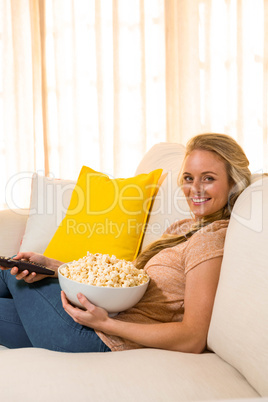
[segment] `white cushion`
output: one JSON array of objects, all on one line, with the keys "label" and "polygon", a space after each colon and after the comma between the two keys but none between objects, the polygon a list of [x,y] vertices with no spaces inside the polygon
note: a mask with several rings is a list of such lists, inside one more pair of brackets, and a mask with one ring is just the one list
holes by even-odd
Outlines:
[{"label": "white cushion", "polygon": [[[240,398],[254,398],[260,395],[248,384],[244,377],[228,364],[214,354],[210,353],[200,355],[152,349],[142,349],[119,352],[97,353],[72,353],[52,352],[47,350],[34,348],[25,348],[27,349],[5,350],[0,352],[1,401],[13,401],[42,402],[67,401],[132,402],[136,401],[145,402],[166,401],[164,402],[195,401]],[[14,386],[14,370],[20,374],[16,376],[16,386]],[[26,386],[30,378],[32,386]]]},{"label": "white cushion", "polygon": [[240,371],[254,388],[263,396],[268,396],[268,271],[268,178],[255,182],[241,194],[235,205],[227,232],[223,262],[208,338],[208,346],[222,358]]},{"label": "white cushion", "polygon": [[9,257],[14,255],[18,253],[20,246],[22,237],[25,230],[27,220],[28,216],[28,210],[21,209],[9,210],[7,209],[0,211],[0,255]]},{"label": "white cushion", "polygon": [[162,184],[156,197],[151,211],[147,227],[142,246],[142,250],[150,243],[158,239],[168,227],[177,220],[188,218],[190,216],[189,212],[189,208],[185,198],[182,192],[177,185],[177,178],[185,153],[185,146],[175,143],[160,143],[155,145],[147,152],[136,170],[136,174],[147,173],[157,168],[163,168],[163,173],[167,173],[167,176]]},{"label": "white cushion", "polygon": [[70,202],[72,192],[76,183],[75,181],[54,179],[34,174],[32,180],[31,202],[29,212],[29,216],[26,227],[21,246],[19,251],[33,251],[39,253],[43,253],[65,215]]}]

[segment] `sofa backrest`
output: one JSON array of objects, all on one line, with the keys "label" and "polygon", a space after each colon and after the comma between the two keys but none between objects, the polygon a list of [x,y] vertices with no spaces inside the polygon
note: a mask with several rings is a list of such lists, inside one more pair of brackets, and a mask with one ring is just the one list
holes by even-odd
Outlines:
[{"label": "sofa backrest", "polygon": [[185,152],[185,148],[183,145],[175,143],[167,143],[163,142],[155,145],[146,153],[136,170],[136,174],[147,173],[155,169],[163,168],[163,174],[168,174],[161,186],[153,204],[151,211],[142,246],[142,249],[152,242],[158,239],[168,227],[177,220],[185,219],[189,217],[189,209],[186,200],[177,184],[177,178],[183,159]]},{"label": "sofa backrest", "polygon": [[[208,347],[241,372],[260,395],[268,397],[268,250],[268,178],[263,179],[261,175],[254,175],[252,179],[253,183],[241,195],[236,202],[228,228],[221,274],[212,316],[208,339]],[[145,173],[161,167],[168,175],[162,185],[153,205],[142,248],[159,237],[169,225],[177,220],[189,217],[189,210],[185,198],[178,189],[177,178],[185,152],[185,147],[175,143],[160,143],[153,146],[145,155],[137,169],[136,174]]]},{"label": "sofa backrest", "polygon": [[261,178],[248,187],[240,196],[235,205],[227,232],[220,278],[215,301],[208,338],[208,347],[241,372],[261,396],[268,396],[268,266],[268,178]]}]

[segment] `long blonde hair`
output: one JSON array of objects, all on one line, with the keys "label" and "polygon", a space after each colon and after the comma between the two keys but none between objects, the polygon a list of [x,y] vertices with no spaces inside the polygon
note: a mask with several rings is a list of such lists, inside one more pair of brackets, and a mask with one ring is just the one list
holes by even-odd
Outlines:
[{"label": "long blonde hair", "polygon": [[250,183],[251,173],[248,167],[249,162],[243,150],[233,138],[227,135],[212,133],[198,135],[189,140],[186,146],[186,151],[180,172],[178,178],[178,185],[182,185],[183,179],[183,173],[185,161],[189,154],[195,150],[204,150],[212,152],[216,154],[224,161],[229,182],[232,186],[229,195],[227,204],[220,210],[210,215],[202,217],[200,220],[194,222],[189,231],[184,235],[164,235],[158,240],[150,244],[136,259],[135,264],[138,269],[143,268],[150,259],[156,254],[165,248],[169,248],[184,242],[189,238],[197,231],[203,227],[217,220],[228,220],[236,200],[243,191]]}]

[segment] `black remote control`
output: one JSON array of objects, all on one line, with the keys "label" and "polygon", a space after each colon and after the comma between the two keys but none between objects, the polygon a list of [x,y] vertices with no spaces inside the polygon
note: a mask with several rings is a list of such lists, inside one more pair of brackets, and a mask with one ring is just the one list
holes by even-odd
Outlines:
[{"label": "black remote control", "polygon": [[26,260],[15,260],[11,258],[0,256],[0,266],[2,266],[6,268],[11,268],[15,266],[21,271],[26,270],[30,272],[35,272],[41,274],[50,275],[54,275],[55,271],[44,266],[44,265],[33,262]]}]

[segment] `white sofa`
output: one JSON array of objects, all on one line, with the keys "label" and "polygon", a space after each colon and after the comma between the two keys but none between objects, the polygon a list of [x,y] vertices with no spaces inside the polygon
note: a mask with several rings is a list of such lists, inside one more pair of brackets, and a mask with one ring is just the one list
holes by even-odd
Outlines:
[{"label": "white sofa", "polygon": [[[259,177],[237,200],[227,233],[223,263],[208,338],[208,352],[199,355],[167,351],[147,348],[138,350],[100,354],[69,354],[34,348],[9,350],[1,346],[0,355],[0,367],[1,401],[86,401],[163,401],[167,402],[178,401],[237,400],[268,401],[268,178]],[[160,143],[154,146],[145,156],[135,173],[147,172],[156,168],[162,168],[169,173],[155,201],[144,241],[144,245],[159,236],[159,224],[162,232],[168,224],[187,215],[188,211],[185,202],[176,191],[176,178],[185,148],[177,144]],[[27,212],[6,210],[0,212],[0,255],[12,255],[18,252],[27,221]]]}]

